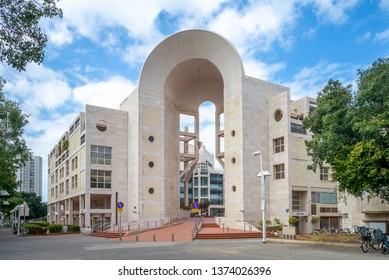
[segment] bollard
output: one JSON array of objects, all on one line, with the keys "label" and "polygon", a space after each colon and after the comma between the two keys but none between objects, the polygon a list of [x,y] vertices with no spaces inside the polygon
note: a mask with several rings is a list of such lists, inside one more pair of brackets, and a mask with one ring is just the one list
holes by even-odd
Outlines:
[{"label": "bollard", "polygon": [[156,235],[154,233],[153,238],[153,242],[157,241],[156,240]]},{"label": "bollard", "polygon": [[244,222],[244,232],[246,232],[246,224]]},{"label": "bollard", "polygon": [[136,242],[140,241],[139,240],[139,238],[137,234],[136,236]]},{"label": "bollard", "polygon": [[174,234],[171,234],[171,237],[173,243],[174,241]]}]

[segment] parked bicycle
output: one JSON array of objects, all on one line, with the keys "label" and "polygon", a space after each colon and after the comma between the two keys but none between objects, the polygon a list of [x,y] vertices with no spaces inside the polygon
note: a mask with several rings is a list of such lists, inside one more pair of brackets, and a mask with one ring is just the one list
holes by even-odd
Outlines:
[{"label": "parked bicycle", "polygon": [[380,229],[372,229],[365,227],[360,227],[359,232],[361,235],[362,241],[361,248],[364,253],[368,252],[369,250],[373,250],[378,251],[379,249],[383,253],[387,251],[388,246],[385,245],[385,249],[382,249],[383,247],[386,235],[384,235]]},{"label": "parked bicycle", "polygon": [[382,254],[387,255],[389,252],[389,242],[388,238],[386,234],[384,234],[384,238],[383,243],[381,249]]}]

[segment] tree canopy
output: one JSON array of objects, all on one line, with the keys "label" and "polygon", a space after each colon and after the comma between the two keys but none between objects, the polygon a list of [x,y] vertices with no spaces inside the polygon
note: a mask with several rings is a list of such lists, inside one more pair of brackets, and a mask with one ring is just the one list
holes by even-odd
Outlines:
[{"label": "tree canopy", "polygon": [[62,10],[56,7],[55,2],[59,0],[0,0],[0,62],[8,64],[20,71],[24,71],[27,63],[31,62],[42,63],[44,56],[44,51],[47,40],[46,36],[39,26],[39,21],[43,18],[50,18],[58,16],[62,17]]},{"label": "tree canopy", "polygon": [[318,93],[316,109],[310,112],[309,116],[303,120],[304,127],[310,130],[313,134],[311,140],[306,141],[307,150],[313,162],[310,168],[314,170],[325,163],[330,164],[333,174],[333,179],[338,182],[339,190],[360,197],[366,194],[373,197],[378,197],[389,202],[389,77],[389,58],[381,58],[376,61],[367,69],[358,71],[357,91],[353,93],[351,85],[343,86],[341,82],[332,80]]},{"label": "tree canopy", "polygon": [[30,153],[25,141],[23,138],[23,128],[28,122],[28,116],[22,113],[21,106],[19,102],[8,99],[5,98],[2,91],[3,85],[1,78],[0,81],[0,188],[11,193],[16,186],[15,171],[21,166],[30,158]]}]

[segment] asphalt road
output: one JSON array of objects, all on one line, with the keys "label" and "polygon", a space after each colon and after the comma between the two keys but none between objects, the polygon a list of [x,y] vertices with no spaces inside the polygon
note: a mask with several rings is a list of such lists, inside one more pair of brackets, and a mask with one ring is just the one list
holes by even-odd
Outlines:
[{"label": "asphalt road", "polygon": [[269,240],[265,243],[260,239],[224,240],[196,240],[192,242],[123,242],[81,235],[37,236],[25,236],[17,237],[8,229],[0,229],[0,260],[389,260],[389,255],[384,255],[379,252],[373,252],[363,253],[359,247],[340,247],[317,245],[307,245],[287,243],[274,243]]}]

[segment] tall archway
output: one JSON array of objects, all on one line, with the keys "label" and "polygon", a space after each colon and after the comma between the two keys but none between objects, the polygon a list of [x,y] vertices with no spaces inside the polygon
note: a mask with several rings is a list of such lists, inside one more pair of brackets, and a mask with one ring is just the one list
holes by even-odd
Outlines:
[{"label": "tall archway", "polygon": [[[212,32],[200,30],[190,30],[175,34],[162,42],[151,52],[142,69],[137,90],[138,95],[129,98],[138,98],[138,108],[134,108],[139,116],[138,131],[134,133],[139,142],[129,143],[135,146],[139,152],[136,156],[132,156],[130,164],[138,168],[138,172],[128,183],[139,187],[130,196],[130,204],[137,205],[142,205],[139,218],[145,219],[160,216],[171,216],[179,210],[179,184],[183,177],[187,178],[198,157],[199,137],[198,107],[203,101],[210,100],[216,105],[216,124],[223,113],[229,125],[239,130],[242,125],[240,107],[244,72],[241,60],[236,50],[227,40]],[[194,132],[179,131],[180,114],[187,114],[195,119]],[[180,142],[191,141],[195,143],[195,149],[192,153],[180,154]],[[228,204],[233,211],[242,207],[243,194],[235,195],[234,202]],[[238,154],[242,145],[230,145],[224,153]],[[231,179],[242,182],[240,170],[230,173],[236,175]],[[180,163],[184,163],[186,171],[178,174]],[[224,131],[218,130],[216,134],[219,139],[224,137]],[[149,195],[146,190],[152,186],[154,190],[153,195]],[[225,155],[219,152],[218,159],[223,162]],[[151,144],[147,138],[152,134],[155,141]],[[151,161],[154,167],[148,166]]]}]

